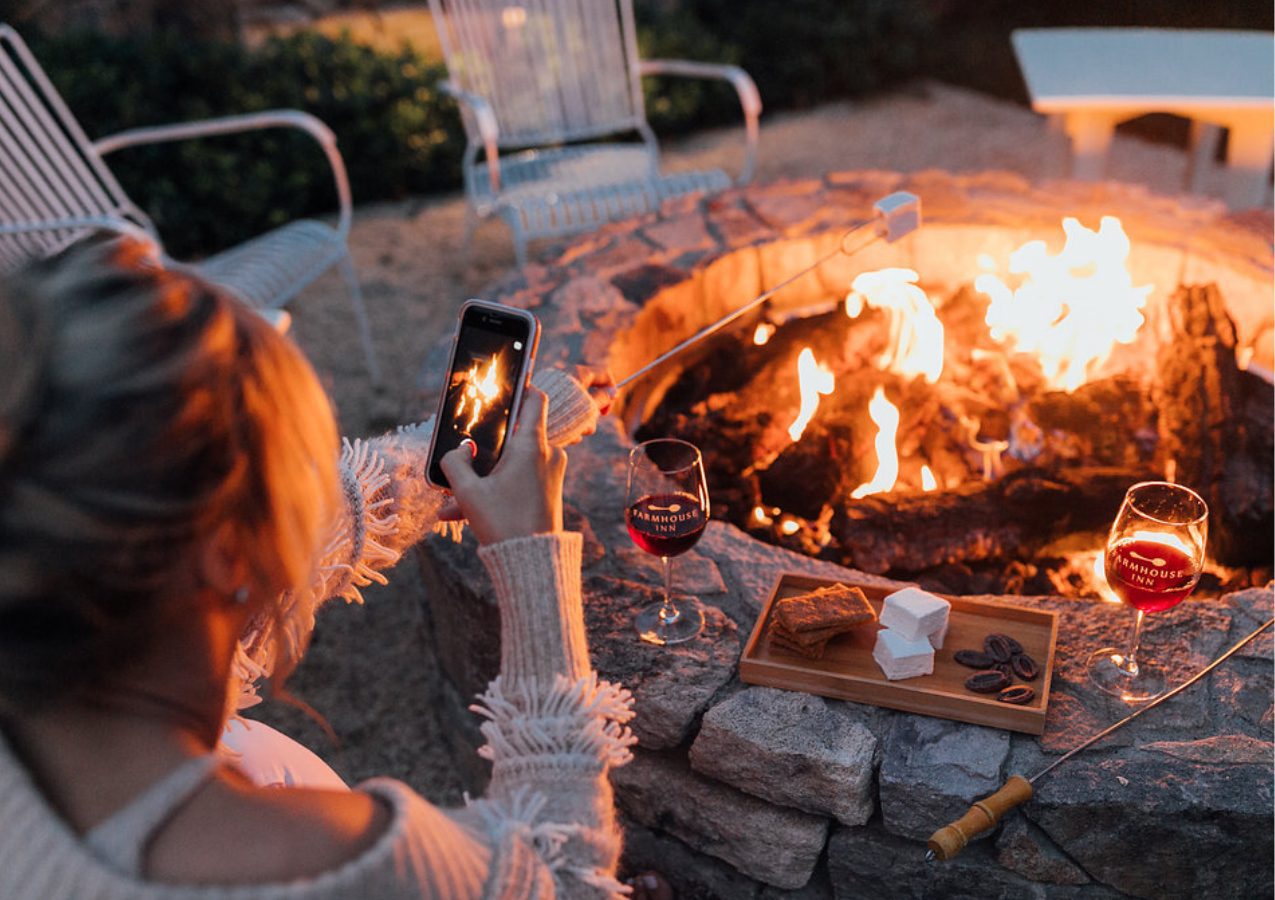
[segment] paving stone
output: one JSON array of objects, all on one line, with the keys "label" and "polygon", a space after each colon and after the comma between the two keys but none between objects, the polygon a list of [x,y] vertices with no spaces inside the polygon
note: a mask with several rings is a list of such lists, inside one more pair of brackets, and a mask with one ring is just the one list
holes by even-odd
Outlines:
[{"label": "paving stone", "polygon": [[864,827],[839,827],[834,829],[828,845],[828,868],[836,900],[988,900],[992,898],[1015,900],[1119,900],[1125,896],[1102,885],[1045,885],[1030,880],[1001,866],[996,860],[989,843],[983,842],[971,845],[955,858],[944,862],[925,863],[925,844],[886,833],[877,823]]},{"label": "paving stone", "polygon": [[1034,881],[1051,884],[1082,885],[1091,881],[1084,871],[1067,857],[1044,833],[1021,814],[1011,813],[1005,817],[1001,830],[995,840],[997,862],[1006,868]]},{"label": "paving stone", "polygon": [[628,814],[646,827],[657,827],[704,853],[720,858],[751,877],[780,888],[797,889],[808,883],[825,844],[829,819],[774,805],[693,772],[683,757],[638,751],[633,762],[612,772],[612,781],[619,801]]},{"label": "paving stone", "polygon": [[861,825],[868,821],[875,807],[874,763],[877,755],[877,739],[865,722],[877,717],[878,711],[870,707],[828,700],[812,695],[763,687],[751,687],[714,706],[705,715],[690,751],[690,764],[697,771],[769,801],[833,817],[846,824]]},{"label": "paving stone", "polygon": [[639,640],[632,622],[639,611],[660,601],[660,592],[640,583],[602,576],[586,578],[584,608],[593,665],[601,676],[621,683],[633,693],[636,716],[632,726],[643,748],[656,749],[678,746],[688,737],[695,722],[719,692],[733,679],[741,641],[735,623],[713,606],[701,603],[705,618],[703,632],[693,640],[670,647],[653,645]]},{"label": "paving stone", "polygon": [[[1026,812],[1054,843],[1093,878],[1135,897],[1246,898],[1272,895],[1272,874],[1270,865],[1253,866],[1254,859],[1270,860],[1275,850],[1270,818],[1273,798],[1271,757],[1249,739],[1221,742],[1214,737],[1203,741],[1083,753],[1042,779]],[[1224,762],[1184,765],[1183,755],[1199,759],[1224,758]],[[1228,759],[1238,746],[1239,762]]]},{"label": "paving stone", "polygon": [[940,826],[956,819],[975,801],[993,792],[1001,785],[1003,765],[1009,754],[1009,734],[1004,731],[914,715],[898,715],[885,742],[879,774],[880,800],[885,828],[895,834],[919,840],[926,839]]}]

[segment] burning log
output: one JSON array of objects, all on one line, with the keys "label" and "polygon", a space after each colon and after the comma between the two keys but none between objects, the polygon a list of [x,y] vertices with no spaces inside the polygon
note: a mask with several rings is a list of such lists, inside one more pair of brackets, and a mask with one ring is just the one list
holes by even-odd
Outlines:
[{"label": "burning log", "polygon": [[1223,565],[1242,566],[1269,562],[1272,543],[1272,386],[1238,369],[1236,361],[1236,332],[1216,285],[1181,287],[1170,299],[1166,309],[1174,334],[1162,346],[1157,358],[1160,376],[1154,397],[1158,413],[1159,457],[1179,481],[1202,494],[1210,509],[1210,555]]},{"label": "burning log", "polygon": [[1028,416],[1041,430],[1042,451],[1035,461],[1040,465],[1080,460],[1100,466],[1147,467],[1151,465],[1156,443],[1154,424],[1156,409],[1140,378],[1116,376],[1088,383],[1071,393],[1056,391],[1047,393],[1028,404]]},{"label": "burning log", "polygon": [[835,514],[830,528],[843,563],[877,574],[892,570],[915,571],[948,563],[1002,559],[1033,553],[1056,537],[1070,532],[1106,529],[1116,514],[1128,485],[1153,476],[1149,470],[1133,468],[1083,467],[1050,472],[1034,469],[1022,469],[992,483],[972,482],[955,489],[936,493],[894,492],[866,497],[845,506]]}]

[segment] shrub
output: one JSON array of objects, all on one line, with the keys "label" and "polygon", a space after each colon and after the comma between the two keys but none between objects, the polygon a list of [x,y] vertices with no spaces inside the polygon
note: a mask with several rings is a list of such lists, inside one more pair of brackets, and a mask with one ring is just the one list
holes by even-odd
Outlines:
[{"label": "shrub", "polygon": [[[191,41],[172,34],[120,39],[82,31],[55,39],[32,39],[33,50],[91,139],[128,128],[279,108],[298,108],[314,114],[334,130],[349,172],[354,197],[361,202],[457,187],[463,135],[453,104],[436,93],[435,83],[446,74],[443,67],[406,50],[394,55],[380,54],[344,39],[332,40],[310,32],[270,41],[253,51],[232,43]],[[128,195],[152,216],[170,252],[179,257],[215,251],[302,215],[324,215],[336,210],[336,196],[326,160],[314,141],[300,132],[282,129],[121,150],[107,158]]]}]

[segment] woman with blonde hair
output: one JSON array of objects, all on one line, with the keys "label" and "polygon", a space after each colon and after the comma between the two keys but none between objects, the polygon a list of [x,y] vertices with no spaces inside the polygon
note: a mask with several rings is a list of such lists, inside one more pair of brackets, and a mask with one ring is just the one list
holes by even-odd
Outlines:
[{"label": "woman with blonde hair", "polygon": [[606,772],[628,758],[629,695],[595,677],[589,665],[580,604],[580,535],[562,532],[561,489],[566,456],[548,438],[570,439],[589,426],[594,408],[578,385],[560,377],[547,385],[561,404],[532,389],[504,457],[489,477],[476,476],[463,449],[442,462],[496,589],[502,616],[502,670],[480,702],[492,778],[487,796],[459,810],[438,810],[401,782],[378,777],[354,789],[262,788],[216,748],[233,707],[252,700],[263,674],[279,684],[302,657],[319,603],[330,595],[351,598],[437,521],[443,499],[422,480],[429,433],[420,427],[338,449],[333,417],[317,380],[299,351],[252,311],[183,273],[161,270],[138,242],[89,246],[15,276],[0,288],[0,819],[0,896],[7,898],[330,898],[606,896],[623,890],[614,878],[619,842]]}]

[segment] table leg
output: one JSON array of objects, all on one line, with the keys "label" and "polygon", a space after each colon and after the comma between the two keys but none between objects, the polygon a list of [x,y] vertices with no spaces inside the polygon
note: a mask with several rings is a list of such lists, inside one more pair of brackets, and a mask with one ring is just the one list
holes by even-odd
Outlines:
[{"label": "table leg", "polygon": [[1116,124],[1112,116],[1086,111],[1067,113],[1065,121],[1065,128],[1071,140],[1073,155],[1073,178],[1080,180],[1092,181],[1101,179],[1105,172],[1106,158]]},{"label": "table leg", "polygon": [[1186,189],[1193,193],[1204,193],[1206,178],[1213,164],[1221,134],[1221,127],[1213,123],[1192,119],[1190,134],[1190,151],[1186,176],[1183,181]]},{"label": "table leg", "polygon": [[1231,209],[1240,209],[1262,206],[1265,200],[1268,182],[1271,176],[1273,131],[1269,124],[1236,123],[1230,129],[1228,148],[1228,167],[1225,199]]}]

